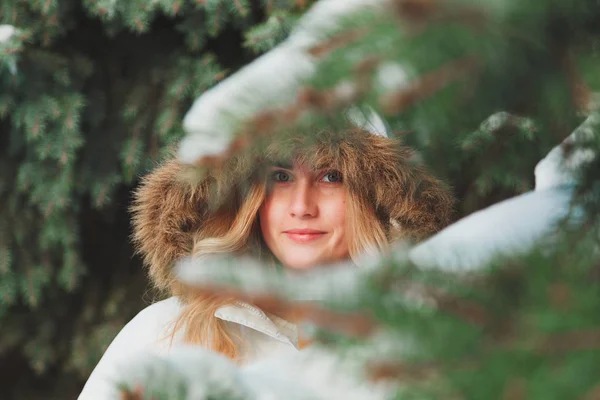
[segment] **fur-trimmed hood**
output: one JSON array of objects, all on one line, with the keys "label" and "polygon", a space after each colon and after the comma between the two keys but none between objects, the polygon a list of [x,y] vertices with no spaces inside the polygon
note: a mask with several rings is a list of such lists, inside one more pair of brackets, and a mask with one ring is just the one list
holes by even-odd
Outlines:
[{"label": "fur-trimmed hood", "polygon": [[299,156],[316,168],[334,167],[340,170],[349,189],[374,208],[376,214],[383,224],[390,241],[401,238],[419,241],[438,231],[449,223],[453,204],[453,199],[448,187],[428,173],[424,168],[413,163],[411,150],[400,145],[397,140],[373,135],[361,130],[355,129],[339,134],[324,132],[319,134],[310,142],[291,137],[271,142],[260,154],[255,152],[232,158],[217,171],[210,172],[198,179],[194,167],[181,164],[175,158],[165,161],[144,178],[136,192],[131,210],[133,217],[133,240],[149,271],[150,278],[158,288],[177,292],[171,270],[175,261],[190,254],[194,236],[202,233],[204,223],[223,202],[230,201],[232,194],[243,197],[249,181],[260,178],[261,171],[274,162]]}]

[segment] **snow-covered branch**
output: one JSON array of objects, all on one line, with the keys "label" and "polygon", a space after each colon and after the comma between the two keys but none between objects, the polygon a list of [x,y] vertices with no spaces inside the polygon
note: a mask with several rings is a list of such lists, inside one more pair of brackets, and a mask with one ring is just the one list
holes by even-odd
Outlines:
[{"label": "snow-covered branch", "polygon": [[226,400],[324,400],[337,399],[360,400],[381,400],[389,398],[395,387],[387,382],[372,382],[367,379],[364,360],[337,353],[321,348],[310,348],[300,353],[272,358],[243,367],[238,366],[223,356],[195,347],[181,347],[172,350],[169,355],[164,356],[141,354],[122,366],[122,379],[119,383],[124,399],[189,400],[221,399]]},{"label": "snow-covered branch", "polygon": [[355,13],[379,12],[384,9],[385,0],[325,0],[316,3],[300,20],[289,38],[272,50],[232,75],[205,93],[197,99],[185,117],[184,124],[187,134],[179,147],[179,157],[183,162],[194,163],[203,157],[217,155],[227,150],[244,124],[258,116],[263,111],[275,107],[282,109],[294,103],[301,84],[315,74],[318,57],[312,49],[317,46],[339,27],[341,23]]},{"label": "snow-covered branch", "polygon": [[[376,325],[367,311],[358,309],[359,304],[356,294],[365,291],[364,285],[371,270],[361,269],[350,263],[342,265],[325,267],[301,273],[297,273],[269,268],[259,261],[251,258],[238,258],[230,256],[218,256],[199,259],[188,259],[180,262],[177,268],[179,278],[193,290],[203,294],[216,293],[220,295],[228,295],[252,304],[267,312],[285,316],[293,320],[310,322],[323,328],[356,336],[365,336],[371,333]],[[334,304],[343,309],[354,309],[354,312],[333,311],[324,304]]]}]

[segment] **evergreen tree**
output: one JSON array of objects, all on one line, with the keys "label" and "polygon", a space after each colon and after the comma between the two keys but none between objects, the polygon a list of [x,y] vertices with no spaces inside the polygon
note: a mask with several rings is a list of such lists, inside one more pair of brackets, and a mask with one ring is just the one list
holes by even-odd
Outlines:
[{"label": "evergreen tree", "polygon": [[293,1],[204,0],[115,1],[7,0],[0,3],[0,189],[0,398],[70,398],[76,394],[110,341],[128,320],[151,300],[142,268],[129,243],[129,194],[138,179],[172,148],[183,135],[181,120],[194,98],[255,56],[280,42],[287,34],[291,23],[309,2]]}]

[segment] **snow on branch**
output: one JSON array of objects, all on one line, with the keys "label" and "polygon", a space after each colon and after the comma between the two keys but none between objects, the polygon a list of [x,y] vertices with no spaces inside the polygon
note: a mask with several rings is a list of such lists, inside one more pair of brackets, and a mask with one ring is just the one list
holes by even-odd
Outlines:
[{"label": "snow on branch", "polygon": [[[369,379],[368,363],[366,358],[353,353],[333,352],[322,347],[313,346],[300,352],[288,356],[272,358],[249,366],[244,368],[242,374],[249,380],[255,383],[257,399],[314,399],[380,400],[392,398],[397,385],[388,382],[375,382]],[[264,395],[268,391],[275,392],[274,388],[282,388],[278,396],[268,397]]]},{"label": "snow on branch", "polygon": [[183,162],[192,164],[197,162],[204,157],[209,157],[225,152],[246,123],[259,115],[262,110],[272,109],[274,104],[283,109],[295,102],[300,85],[312,76],[316,69],[316,63],[324,51],[315,51],[326,37],[339,27],[342,22],[354,13],[376,12],[383,9],[384,0],[323,0],[315,4],[300,20],[297,26],[288,39],[271,51],[260,57],[206,92],[194,102],[184,119],[184,125],[187,135],[180,144],[179,157]]},{"label": "snow on branch", "polygon": [[167,356],[163,356],[146,352],[141,353],[122,365],[120,371],[121,381],[117,383],[122,395],[122,399],[152,399],[191,400],[216,399],[239,400],[256,398],[248,395],[252,390],[245,383],[237,366],[230,360],[219,354],[205,350],[197,346],[183,346],[172,350]]},{"label": "snow on branch", "polygon": [[574,185],[577,181],[578,175],[586,165],[595,159],[596,155],[596,151],[584,147],[599,136],[600,130],[600,113],[594,112],[569,136],[559,145],[554,148],[543,160],[538,163],[535,169],[536,191],[567,185]]},{"label": "snow on branch", "polygon": [[176,269],[178,278],[198,293],[217,293],[221,295],[231,296],[255,305],[264,311],[301,321],[309,321],[321,327],[355,336],[368,336],[375,327],[375,322],[365,310],[360,310],[351,312],[333,311],[323,304],[332,303],[344,309],[353,308],[359,305],[356,296],[365,287],[362,287],[370,272],[349,263],[344,265],[323,267],[300,273],[267,267],[261,261],[247,257],[241,258],[230,256],[212,256],[199,259],[190,258],[179,263]]},{"label": "snow on branch", "polygon": [[410,254],[411,260],[417,265],[424,268],[436,268],[465,272],[479,270],[502,257],[512,257],[526,253],[554,230],[556,224],[569,214],[572,191],[560,189],[552,189],[542,192],[530,192],[504,201],[472,214],[451,225],[413,249]]},{"label": "snow on branch", "polygon": [[1,24],[0,27],[0,72],[2,68],[3,63],[9,71],[14,75],[17,73],[17,64],[15,55],[19,52],[21,44],[16,41],[10,39],[16,38],[19,31],[13,25]]},{"label": "snow on branch", "polygon": [[565,221],[571,224],[579,224],[583,219],[583,208],[572,204],[574,190],[580,180],[579,175],[586,165],[596,158],[596,151],[586,146],[599,138],[600,124],[600,116],[595,111],[567,138],[549,152],[547,156],[538,163],[535,169],[535,190],[493,205],[483,210],[474,213],[451,225],[411,250],[410,255],[411,261],[421,268],[438,268],[454,271],[471,271],[480,269],[501,258],[515,257],[526,253],[539,244],[546,249],[552,246],[558,224]]},{"label": "snow on branch", "polygon": [[123,399],[132,400],[150,399],[191,400],[219,399],[228,400],[273,400],[278,399],[301,400],[322,400],[337,399],[360,400],[381,400],[389,398],[396,386],[387,382],[375,382],[367,380],[364,360],[337,354],[322,348],[313,347],[299,353],[288,354],[270,358],[247,366],[238,366],[223,356],[197,347],[184,346],[172,350],[169,354],[164,356],[145,354],[138,355],[122,366],[122,380],[119,384]]},{"label": "snow on branch", "polygon": [[297,272],[286,269],[269,268],[262,261],[249,257],[238,257],[226,255],[212,255],[196,259],[188,258],[179,263],[176,270],[180,279],[184,282],[192,284],[202,283],[221,284],[234,284],[238,290],[246,293],[261,292],[267,292],[296,301],[318,301],[340,299],[346,301],[345,296],[353,292],[359,287],[366,272],[349,262],[337,265],[320,267],[303,272]]}]

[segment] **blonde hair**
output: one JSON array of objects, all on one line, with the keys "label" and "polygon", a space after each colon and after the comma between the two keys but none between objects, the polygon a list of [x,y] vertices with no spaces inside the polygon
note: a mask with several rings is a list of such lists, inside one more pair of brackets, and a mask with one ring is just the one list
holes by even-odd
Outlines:
[{"label": "blonde hair", "polygon": [[[252,251],[258,251],[258,256],[272,257],[262,240],[258,219],[258,212],[266,196],[266,185],[263,181],[252,185],[245,199],[234,198],[234,205],[214,214],[203,226],[202,235],[195,238],[192,253],[196,257],[210,254],[225,253],[243,254]],[[180,330],[184,330],[183,338],[186,343],[197,344],[222,354],[239,362],[239,351],[235,338],[226,330],[224,321],[214,316],[216,310],[222,306],[234,303],[237,299],[212,293],[195,293],[184,297],[184,310],[174,324],[171,338]],[[358,265],[359,255],[366,251],[387,249],[388,239],[382,222],[377,218],[371,205],[347,189],[347,211],[346,216],[350,258]]]}]

